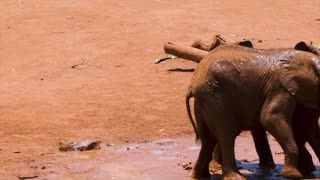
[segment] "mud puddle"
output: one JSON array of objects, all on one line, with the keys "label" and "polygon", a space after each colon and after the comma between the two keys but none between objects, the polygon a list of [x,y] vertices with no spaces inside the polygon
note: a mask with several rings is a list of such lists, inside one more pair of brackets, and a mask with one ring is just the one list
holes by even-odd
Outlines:
[{"label": "mud puddle", "polygon": [[[68,152],[66,157],[63,161],[65,162],[64,168],[67,169],[62,173],[50,173],[44,176],[44,178],[51,179],[63,178],[64,179],[153,179],[190,179],[191,171],[198,154],[200,147],[194,143],[194,137],[183,138],[154,140],[121,145],[113,144],[105,144],[101,143],[101,149],[97,150],[82,152]],[[268,171],[261,171],[258,165],[259,163],[250,134],[245,133],[237,138],[235,150],[238,166],[243,174],[249,179],[284,179],[279,176],[279,172],[282,166],[284,157],[281,149],[275,140],[271,136],[269,139],[274,158],[277,165],[275,169]],[[308,177],[308,179],[316,179],[320,177],[320,172],[319,163],[314,153],[311,151],[317,169],[312,177]],[[221,174],[213,174],[210,179],[221,179]]]}]

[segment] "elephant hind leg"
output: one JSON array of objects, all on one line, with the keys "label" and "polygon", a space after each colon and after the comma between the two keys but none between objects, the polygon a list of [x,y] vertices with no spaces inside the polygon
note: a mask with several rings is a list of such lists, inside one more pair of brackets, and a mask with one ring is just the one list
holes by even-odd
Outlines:
[{"label": "elephant hind leg", "polygon": [[[203,102],[204,104],[202,109],[204,113],[205,117],[205,122],[212,133],[216,138],[219,145],[220,145],[222,154],[222,168],[224,179],[246,179],[241,174],[238,169],[236,165],[234,150],[235,140],[241,130],[239,126],[234,117],[234,114],[230,112],[230,104],[225,104],[225,99],[229,97],[218,96],[218,95],[211,98],[206,98]],[[210,161],[212,158],[211,154]]]},{"label": "elephant hind leg", "polygon": [[216,139],[206,124],[204,120],[203,112],[195,100],[195,114],[199,136],[199,137],[201,141],[201,147],[199,155],[194,167],[193,173],[192,174],[192,178],[193,178],[197,179],[210,177],[209,166],[209,164],[212,158],[212,153],[217,142]]},{"label": "elephant hind leg", "polygon": [[297,167],[299,152],[294,137],[293,132],[291,128],[290,122],[295,106],[295,101],[293,97],[284,91],[279,94],[275,95],[272,97],[268,97],[267,100],[263,106],[261,114],[261,123],[264,128],[273,135],[276,140],[277,140],[284,151],[285,155],[285,163],[280,173],[280,175],[286,178],[302,178],[302,174],[298,171]]},{"label": "elephant hind leg", "polygon": [[221,144],[222,158],[222,166],[223,178],[224,180],[235,179],[239,180],[242,179],[246,179],[239,171],[236,165],[234,149],[235,141],[237,134],[231,135],[230,137],[230,134],[225,134],[219,144]]}]

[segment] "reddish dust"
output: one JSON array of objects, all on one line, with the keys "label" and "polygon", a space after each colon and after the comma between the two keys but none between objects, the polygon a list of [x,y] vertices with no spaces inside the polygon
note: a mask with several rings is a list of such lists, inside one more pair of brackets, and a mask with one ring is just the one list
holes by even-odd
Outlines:
[{"label": "reddish dust", "polygon": [[[253,0],[235,1],[179,1],[142,0],[138,1],[70,0],[0,0],[0,124],[0,177],[6,179],[33,177],[52,179],[66,178],[73,179],[79,178],[104,179],[108,177],[178,178],[185,179],[190,173],[177,164],[194,162],[197,155],[197,148],[193,149],[194,144],[193,131],[185,112],[184,97],[193,72],[173,72],[168,70],[177,68],[188,69],[196,67],[195,63],[178,59],[155,65],[154,60],[163,56],[163,42],[172,41],[188,46],[196,39],[210,40],[215,34],[221,34],[235,40],[250,39],[256,48],[291,47],[300,41],[320,43],[320,2],[316,0],[305,1],[295,0],[257,2]],[[101,141],[101,150],[82,152],[59,152],[59,142],[65,143],[83,140]],[[238,159],[247,159],[250,166],[257,167],[256,155],[250,138],[244,135],[239,142],[237,153]],[[169,138],[173,143],[162,145],[156,143]],[[283,164],[282,157],[275,156],[277,163]]]}]

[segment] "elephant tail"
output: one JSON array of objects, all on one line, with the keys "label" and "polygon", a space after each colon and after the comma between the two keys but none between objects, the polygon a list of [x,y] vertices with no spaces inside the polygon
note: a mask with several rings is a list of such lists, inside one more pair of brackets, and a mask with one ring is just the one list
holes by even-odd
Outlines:
[{"label": "elephant tail", "polygon": [[198,130],[196,126],[195,122],[192,116],[190,106],[190,101],[189,103],[190,98],[194,97],[191,87],[189,87],[189,88],[186,95],[186,105],[187,111],[189,118],[190,121],[193,127],[194,131],[196,135],[196,138],[195,139],[197,143],[199,139],[199,135]]}]

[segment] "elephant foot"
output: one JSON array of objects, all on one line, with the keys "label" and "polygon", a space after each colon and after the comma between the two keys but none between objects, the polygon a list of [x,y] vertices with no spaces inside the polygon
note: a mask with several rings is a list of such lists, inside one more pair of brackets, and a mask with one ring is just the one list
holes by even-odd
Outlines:
[{"label": "elephant foot", "polygon": [[314,164],[312,160],[312,158],[299,158],[298,164],[298,168],[301,173],[305,175],[308,175],[312,173],[316,169]]},{"label": "elephant foot", "polygon": [[304,175],[308,175],[313,173],[312,172],[316,170],[315,166],[312,164],[307,165],[309,166],[298,167],[299,171]]},{"label": "elephant foot", "polygon": [[273,169],[276,167],[275,163],[272,161],[267,161],[269,162],[265,162],[259,163],[260,168],[264,170],[268,170]]},{"label": "elephant foot", "polygon": [[211,173],[216,174],[221,174],[222,172],[222,168],[220,164],[214,160],[212,160],[209,165],[209,169]]},{"label": "elephant foot", "polygon": [[246,178],[242,175],[239,173],[237,173],[233,171],[226,173],[223,178],[223,180],[246,180]]},{"label": "elephant foot", "polygon": [[209,170],[205,171],[193,171],[191,177],[191,178],[196,179],[207,179],[211,177],[211,173],[210,175]]},{"label": "elephant foot", "polygon": [[296,168],[287,166],[284,166],[281,171],[280,174],[283,177],[289,179],[301,179],[303,177],[301,173]]}]

